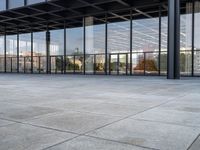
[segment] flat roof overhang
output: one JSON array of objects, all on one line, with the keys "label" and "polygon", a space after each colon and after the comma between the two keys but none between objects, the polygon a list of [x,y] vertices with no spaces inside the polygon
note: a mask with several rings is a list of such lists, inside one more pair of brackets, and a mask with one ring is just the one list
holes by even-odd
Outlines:
[{"label": "flat roof overhang", "polygon": [[110,22],[120,21],[118,19],[125,20],[129,19],[130,15],[130,10],[135,17],[134,19],[141,18],[158,17],[159,6],[163,7],[165,13],[163,14],[167,15],[167,0],[66,0],[53,0],[47,2],[39,3],[32,5],[21,7],[0,12],[0,34],[9,34],[24,33],[42,31],[47,30],[47,25],[49,30],[57,29],[61,29],[65,26],[70,28],[82,26],[83,21],[83,17],[92,16],[98,18],[96,24],[100,23],[105,22],[105,15],[106,13]]}]

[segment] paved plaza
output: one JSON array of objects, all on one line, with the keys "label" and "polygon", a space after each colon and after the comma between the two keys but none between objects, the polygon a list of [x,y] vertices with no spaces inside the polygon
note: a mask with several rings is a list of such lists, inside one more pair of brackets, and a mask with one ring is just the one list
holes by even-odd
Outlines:
[{"label": "paved plaza", "polygon": [[93,76],[71,75],[44,75],[0,74],[0,150],[102,150],[200,150],[200,78],[184,78],[181,80],[168,80],[164,77],[139,77],[117,76]]}]

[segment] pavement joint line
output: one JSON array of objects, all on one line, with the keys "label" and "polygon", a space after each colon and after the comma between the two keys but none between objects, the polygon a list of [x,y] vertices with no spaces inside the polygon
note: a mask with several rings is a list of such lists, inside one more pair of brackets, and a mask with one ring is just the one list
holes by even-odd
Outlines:
[{"label": "pavement joint line", "polygon": [[37,125],[24,122],[18,121],[13,120],[9,119],[0,118],[0,119],[9,121],[16,122],[13,124],[18,124],[16,123],[20,124],[27,125],[39,128],[48,129],[46,130],[51,130],[59,132],[63,132],[72,134],[77,135],[81,135],[83,134],[79,134],[71,131],[62,130],[49,127]]},{"label": "pavement joint line", "polygon": [[[59,130],[51,128],[40,126],[28,123],[24,123],[22,120],[22,122],[18,121],[12,121],[16,123],[12,123],[15,124],[19,123],[21,124],[25,124],[41,128],[45,128],[51,130],[55,130],[61,132],[65,132],[70,133],[67,131]],[[182,100],[178,98],[181,97],[183,97],[189,94],[184,94],[186,95],[182,94],[184,95],[179,96],[181,95],[175,96],[172,98],[166,99],[170,101],[165,101],[163,104],[159,104],[161,105],[164,105],[165,102],[167,103],[173,101],[177,101]],[[140,112],[138,112],[138,114],[135,114],[129,115],[125,117],[124,116],[121,120],[127,119],[127,117],[129,118],[129,116],[132,117],[132,116],[140,114],[141,113],[142,113],[142,111]],[[81,136],[86,136],[90,137],[89,135],[79,134],[78,133],[76,137],[75,135],[75,137],[71,139],[72,141],[75,138],[77,138]],[[196,140],[197,140],[200,135],[199,134],[192,143],[191,145],[191,147]],[[145,110],[143,112],[145,112],[154,108],[150,107]],[[70,139],[66,140],[65,141],[65,142],[69,141],[71,140]],[[150,94],[154,94],[156,93],[150,92]],[[159,107],[159,105],[158,106],[156,104],[155,108],[158,107]],[[156,84],[157,80],[156,79],[154,83]],[[108,141],[110,139],[103,139]],[[100,127],[98,128],[103,128],[104,126]],[[185,83],[184,85],[187,86],[185,85],[189,85]],[[88,113],[93,113],[91,112],[85,112]],[[92,137],[95,138],[99,138],[97,137]],[[117,79],[116,77],[116,81],[118,81]],[[115,123],[111,123],[109,124],[113,124]],[[97,130],[99,129],[96,129],[93,131]],[[120,142],[116,141],[114,142],[118,142],[118,143]],[[137,84],[139,82],[138,80]],[[40,116],[43,117],[43,115]],[[83,111],[78,111],[81,112]],[[130,118],[130,120],[131,119],[133,118]],[[10,121],[12,120],[7,120]],[[90,132],[92,131],[87,131]],[[72,133],[75,134],[77,133]],[[126,81],[125,79],[124,81]],[[158,81],[160,81],[159,79]],[[72,111],[74,111],[73,109]],[[99,113],[98,115],[100,115]],[[36,119],[38,119],[37,117]],[[5,118],[4,120],[6,120]],[[149,121],[148,119],[147,121]],[[154,122],[153,120],[152,122]],[[59,146],[59,143],[58,144]]]},{"label": "pavement joint line", "polygon": [[84,136],[97,139],[107,141],[113,142],[117,143],[124,144],[132,146],[134,146],[147,149],[152,150],[160,150],[158,149],[152,148],[144,146],[143,146],[136,144],[131,144],[127,142],[124,142],[116,140],[109,139],[98,137],[88,135],[84,135]]},{"label": "pavement joint line", "polygon": [[128,119],[135,120],[148,122],[152,122],[164,124],[173,125],[185,127],[194,128],[199,128],[200,130],[200,126],[197,126],[193,125],[195,126],[191,125],[185,125],[177,123],[170,122],[158,121],[150,120],[142,119],[134,118],[130,118]]},{"label": "pavement joint line", "polygon": [[200,132],[199,134],[189,146],[187,149],[187,150],[191,150],[190,149],[195,142],[197,141],[200,136]]},{"label": "pavement joint line", "polygon": [[47,147],[41,150],[47,150],[51,148],[62,144],[73,140],[78,138],[79,137],[87,137],[94,138],[100,140],[112,142],[126,145],[133,146],[140,148],[143,148],[151,150],[160,150],[158,149],[148,147],[135,144],[131,144],[127,142],[123,142],[115,140],[107,139],[93,136],[81,134],[82,135],[79,135],[69,139],[63,141]]},{"label": "pavement joint line", "polygon": [[55,144],[42,149],[43,150],[47,150],[51,148],[62,144],[68,142],[77,138],[81,136],[82,135],[77,135],[79,136],[76,136],[72,138],[59,142]]},{"label": "pavement joint line", "polygon": [[158,105],[151,107],[145,110],[139,112],[133,115],[130,115],[125,117],[112,122],[104,125],[100,127],[94,129],[81,134],[75,133],[76,132],[66,131],[62,130],[49,127],[41,126],[28,123],[22,122],[23,121],[18,121],[10,119],[0,118],[0,119],[10,121],[21,124],[34,126],[35,127],[47,129],[56,131],[60,132],[64,132],[74,134],[81,136],[81,135],[85,135],[96,130],[98,130],[105,127],[110,125],[121,121],[137,115],[146,111],[153,109],[169,102],[174,101],[174,99],[171,99],[167,101]]},{"label": "pavement joint line", "polygon": [[2,120],[13,122],[18,123],[22,123],[22,122],[10,119],[2,118],[0,118]]},{"label": "pavement joint line", "polygon": [[11,123],[9,124],[0,126],[0,128],[1,128],[14,125],[18,123]]},{"label": "pavement joint line", "polygon": [[[121,121],[129,118],[135,116],[139,114],[147,111],[158,107],[172,101],[175,101],[172,99],[170,100],[155,106],[151,107],[139,112],[134,114],[135,115],[130,115],[120,119],[112,122],[112,123],[107,124],[101,127],[94,129],[97,130],[101,128],[103,128],[110,125]],[[93,129],[92,131],[88,131],[90,132],[94,131]]]},{"label": "pavement joint line", "polygon": [[[0,119],[9,121],[16,122],[13,124],[17,124],[17,123],[25,125],[29,125],[35,127],[41,128],[49,130],[53,130],[54,131],[68,133],[76,135],[78,135],[74,137],[63,141],[48,147],[41,150],[46,150],[50,148],[61,144],[69,141],[79,137],[82,136],[92,137],[86,134],[88,133],[99,129],[104,127],[105,126],[109,126],[107,125],[105,125],[100,127],[93,130],[88,131],[84,133],[80,134],[74,132],[62,130],[49,127],[41,126],[32,124],[19,121],[17,121],[9,119],[0,118]],[[105,139],[97,137],[94,137],[93,138],[99,139],[98,138],[100,139],[110,141],[119,143],[124,144],[130,145],[134,146],[148,149],[152,150],[156,150],[158,149],[154,149],[146,147],[145,147],[138,145],[136,145],[124,142],[117,141],[108,139]],[[120,120],[120,121],[126,119],[127,119],[127,117],[125,118]],[[114,123],[110,123],[109,125],[110,125]]]}]

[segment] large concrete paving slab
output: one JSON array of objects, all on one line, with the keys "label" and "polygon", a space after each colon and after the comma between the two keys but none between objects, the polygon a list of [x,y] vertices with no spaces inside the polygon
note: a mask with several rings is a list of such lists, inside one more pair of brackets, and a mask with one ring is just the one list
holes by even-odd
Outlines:
[{"label": "large concrete paving slab", "polygon": [[101,139],[99,139],[88,137],[82,136],[77,138],[76,138],[68,142],[63,143],[59,145],[54,146],[47,149],[48,150],[150,150],[142,147],[138,147],[126,144],[110,141],[105,140]]},{"label": "large concrete paving slab", "polygon": [[184,78],[181,80],[167,80],[163,77],[98,76],[66,75],[38,75],[6,74],[0,74],[0,150],[15,149],[19,150],[23,149],[34,150],[46,149],[89,150],[130,150],[152,149],[167,150],[186,150],[189,146],[195,150],[198,148],[200,129],[199,123],[200,109],[200,94],[199,89],[200,85],[199,78]]},{"label": "large concrete paving slab", "polygon": [[3,127],[0,128],[0,149],[3,150],[37,150],[45,148],[52,145],[72,138],[76,136],[76,135],[68,133],[55,131],[42,128],[40,128],[28,125],[20,124],[13,124],[15,125],[11,125]]},{"label": "large concrete paving slab", "polygon": [[100,114],[102,114],[107,116],[111,115],[109,116],[120,116],[124,117],[132,115],[134,115],[145,110],[149,108],[148,106],[144,107],[146,106],[129,105],[123,105],[111,103],[98,103],[100,104],[91,105],[83,107],[80,109],[78,110],[85,112]]},{"label": "large concrete paving slab", "polygon": [[71,111],[67,111],[65,112],[44,116],[38,119],[30,120],[26,122],[35,125],[37,125],[60,130],[73,132],[78,134],[82,134],[101,127],[111,123],[120,119],[121,118],[116,117],[112,117],[108,116],[95,114],[89,113],[79,112]]},{"label": "large concrete paving slab", "polygon": [[51,108],[35,106],[28,106],[16,104],[12,103],[0,102],[0,118],[7,119],[15,121],[21,121],[25,120],[32,119],[36,118],[42,115],[46,115],[46,114],[58,112],[60,110],[54,109],[56,108]]},{"label": "large concrete paving slab", "polygon": [[175,125],[172,125],[155,122],[140,121],[136,120],[126,119],[125,120],[115,123],[103,128],[94,131],[88,134],[88,135],[96,137],[98,137],[106,139],[113,140],[130,144],[147,147],[156,149],[167,150],[186,150],[197,136],[200,131],[200,129],[194,128]]},{"label": "large concrete paving slab", "polygon": [[180,101],[170,102],[161,106],[144,112],[132,117],[134,119],[159,122],[167,123],[178,124],[186,126],[199,126],[200,128],[200,105],[199,105],[195,103],[183,102],[179,100]]},{"label": "large concrete paving slab", "polygon": [[190,150],[199,150],[200,148],[200,137],[198,137],[194,142],[189,149]]},{"label": "large concrete paving slab", "polygon": [[15,124],[13,122],[6,120],[4,120],[0,119],[0,127],[6,126],[11,124]]}]

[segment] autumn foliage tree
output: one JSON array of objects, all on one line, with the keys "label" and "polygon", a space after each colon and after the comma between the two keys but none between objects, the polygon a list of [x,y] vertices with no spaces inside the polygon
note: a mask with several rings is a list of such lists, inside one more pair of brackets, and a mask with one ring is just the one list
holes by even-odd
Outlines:
[{"label": "autumn foliage tree", "polygon": [[140,60],[136,67],[135,66],[134,70],[139,70],[154,71],[158,71],[158,69],[156,65],[154,60],[150,59],[145,59],[147,60],[142,59],[144,60]]}]

